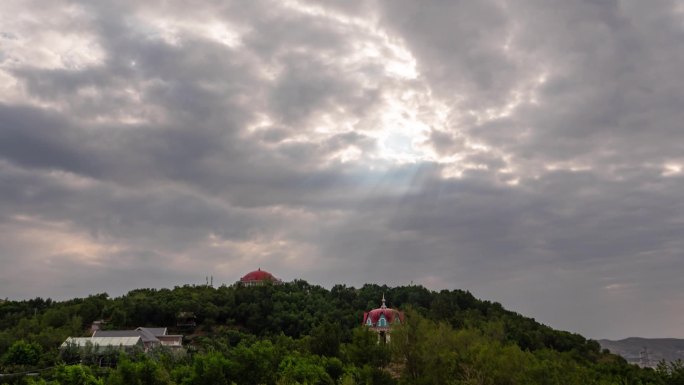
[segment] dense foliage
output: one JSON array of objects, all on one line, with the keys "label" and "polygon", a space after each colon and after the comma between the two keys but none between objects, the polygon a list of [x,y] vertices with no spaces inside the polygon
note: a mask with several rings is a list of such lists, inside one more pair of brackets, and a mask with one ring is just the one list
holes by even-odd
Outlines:
[{"label": "dense foliage", "polygon": [[[252,287],[230,286],[185,286],[172,289],[139,289],[117,298],[102,294],[61,302],[39,299],[24,301],[7,301],[0,304],[0,373],[16,373],[0,377],[2,383],[71,385],[76,384],[177,384],[181,385],[244,384],[417,384],[684,384],[684,367],[681,363],[661,364],[656,370],[639,368],[614,355],[601,351],[599,344],[576,334],[555,330],[503,308],[500,304],[476,299],[470,293],[458,290],[434,292],[420,286],[388,287],[368,284],[359,289],[338,285],[329,290],[301,281],[286,284]],[[104,366],[87,351],[59,351],[58,346],[69,336],[85,336],[92,321],[105,318],[107,329],[132,329],[138,326],[164,326],[186,335],[187,353],[158,349],[148,353],[111,354],[110,366]],[[363,311],[376,308],[383,293],[391,300],[391,305],[406,311],[406,321],[392,332],[392,344],[378,344],[376,335],[360,326]],[[178,314],[194,314],[198,327],[190,329],[176,329]]]}]

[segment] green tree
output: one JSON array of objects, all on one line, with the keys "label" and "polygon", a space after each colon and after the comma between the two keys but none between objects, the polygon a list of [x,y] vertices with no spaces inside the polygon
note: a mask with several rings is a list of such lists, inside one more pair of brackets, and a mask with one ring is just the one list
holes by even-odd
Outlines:
[{"label": "green tree", "polygon": [[[361,326],[354,329],[352,337],[352,343],[344,345],[344,352],[347,360],[360,367],[367,365],[374,367],[382,367],[388,364],[391,358],[391,352],[386,344],[379,343],[377,334],[365,327]],[[391,339],[394,340],[394,334]]]},{"label": "green tree", "polygon": [[228,358],[232,364],[231,367],[234,375],[233,380],[238,384],[250,385],[253,384],[265,384],[274,383],[281,358],[274,345],[268,340],[263,341],[258,341],[249,346],[247,343],[241,343],[236,347],[229,351]]},{"label": "green tree", "polygon": [[341,332],[341,325],[328,322],[324,322],[311,330],[310,348],[312,353],[318,355],[335,357],[339,355]]},{"label": "green tree", "polygon": [[287,356],[281,363],[279,369],[279,385],[332,385],[335,383],[325,369],[317,359],[311,356],[308,357],[295,354]]},{"label": "green tree", "polygon": [[8,365],[33,366],[37,365],[40,359],[41,349],[39,345],[35,343],[29,343],[23,340],[18,340],[12,344],[3,357],[3,364]]},{"label": "green tree", "polygon": [[117,365],[116,369],[111,372],[106,383],[109,385],[166,385],[172,383],[169,374],[164,367],[155,360],[143,355],[141,360],[136,362],[131,361],[126,355],[122,355]]},{"label": "green tree", "polygon": [[230,385],[232,382],[232,373],[234,370],[234,363],[232,363],[221,354],[217,352],[211,352],[209,353],[196,355],[193,360],[193,370],[190,377],[183,381],[183,385]]},{"label": "green tree", "polygon": [[89,367],[81,365],[62,365],[55,370],[54,377],[56,384],[61,385],[103,385],[102,379],[99,379],[94,375]]}]

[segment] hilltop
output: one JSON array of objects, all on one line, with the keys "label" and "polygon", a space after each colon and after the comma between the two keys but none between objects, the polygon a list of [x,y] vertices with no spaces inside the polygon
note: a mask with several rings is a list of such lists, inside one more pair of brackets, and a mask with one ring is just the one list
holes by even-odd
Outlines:
[{"label": "hilltop", "polygon": [[[329,384],[519,384],[606,384],[619,383],[666,384],[679,369],[659,371],[641,369],[602,349],[598,343],[576,334],[554,329],[505,308],[499,303],[478,299],[465,290],[432,291],[420,286],[391,287],[368,283],[360,288],[337,285],[330,290],[298,280],[293,282],[269,282],[253,286],[239,284],[215,288],[209,285],[179,286],[172,289],[137,289],[114,299],[103,293],[60,302],[39,298],[27,301],[10,301],[0,304],[0,368],[4,373],[58,366],[41,373],[41,377],[52,384],[70,384],[71,379],[78,378],[79,384],[127,384],[154,373],[155,384]],[[120,357],[112,368],[100,368],[97,361],[83,352],[66,358],[57,348],[69,336],[88,336],[91,322],[104,319],[104,328],[129,329],[140,327],[167,327],[171,332],[184,335],[185,354],[172,354],[163,350]],[[401,312],[396,324],[387,325],[392,334],[391,343],[383,344],[364,321],[364,313],[379,307],[384,294],[388,306]],[[188,328],[187,319],[191,313],[194,325]],[[87,365],[68,365],[79,361]]]}]

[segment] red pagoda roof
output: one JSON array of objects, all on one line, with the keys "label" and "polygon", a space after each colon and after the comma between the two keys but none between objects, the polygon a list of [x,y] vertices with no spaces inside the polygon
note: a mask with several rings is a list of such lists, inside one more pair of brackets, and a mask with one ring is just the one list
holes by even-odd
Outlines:
[{"label": "red pagoda roof", "polygon": [[[385,303],[384,294],[381,307],[364,313],[363,324],[367,326],[376,327],[388,327],[393,324],[400,323],[404,321],[404,314],[398,310],[386,307]],[[386,321],[386,325],[380,325],[379,322],[383,317]]]},{"label": "red pagoda roof", "polygon": [[259,268],[258,270],[254,271],[248,273],[239,280],[242,282],[265,281],[275,281],[273,282],[280,281],[270,273],[266,271],[264,271]]}]

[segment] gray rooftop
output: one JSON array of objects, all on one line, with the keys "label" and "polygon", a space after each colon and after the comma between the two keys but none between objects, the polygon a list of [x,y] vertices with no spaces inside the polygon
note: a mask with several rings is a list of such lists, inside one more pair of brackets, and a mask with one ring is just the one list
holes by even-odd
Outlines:
[{"label": "gray rooftop", "polygon": [[158,341],[157,336],[162,336],[167,334],[167,328],[153,328],[139,327],[134,330],[98,330],[93,333],[93,337],[141,337],[144,342],[153,342]]},{"label": "gray rooftop", "polygon": [[136,330],[98,330],[93,333],[93,337],[140,337],[140,333]]},{"label": "gray rooftop", "polygon": [[79,347],[84,347],[91,345],[97,350],[103,350],[110,347],[117,348],[129,348],[138,345],[142,345],[142,338],[139,336],[121,336],[99,337],[70,337],[59,347],[63,348],[72,345]]},{"label": "gray rooftop", "polygon": [[144,327],[139,327],[138,330],[143,329],[144,329],[150,332],[152,335],[157,336],[166,335],[167,333],[167,328],[165,327],[156,327],[152,328]]}]

